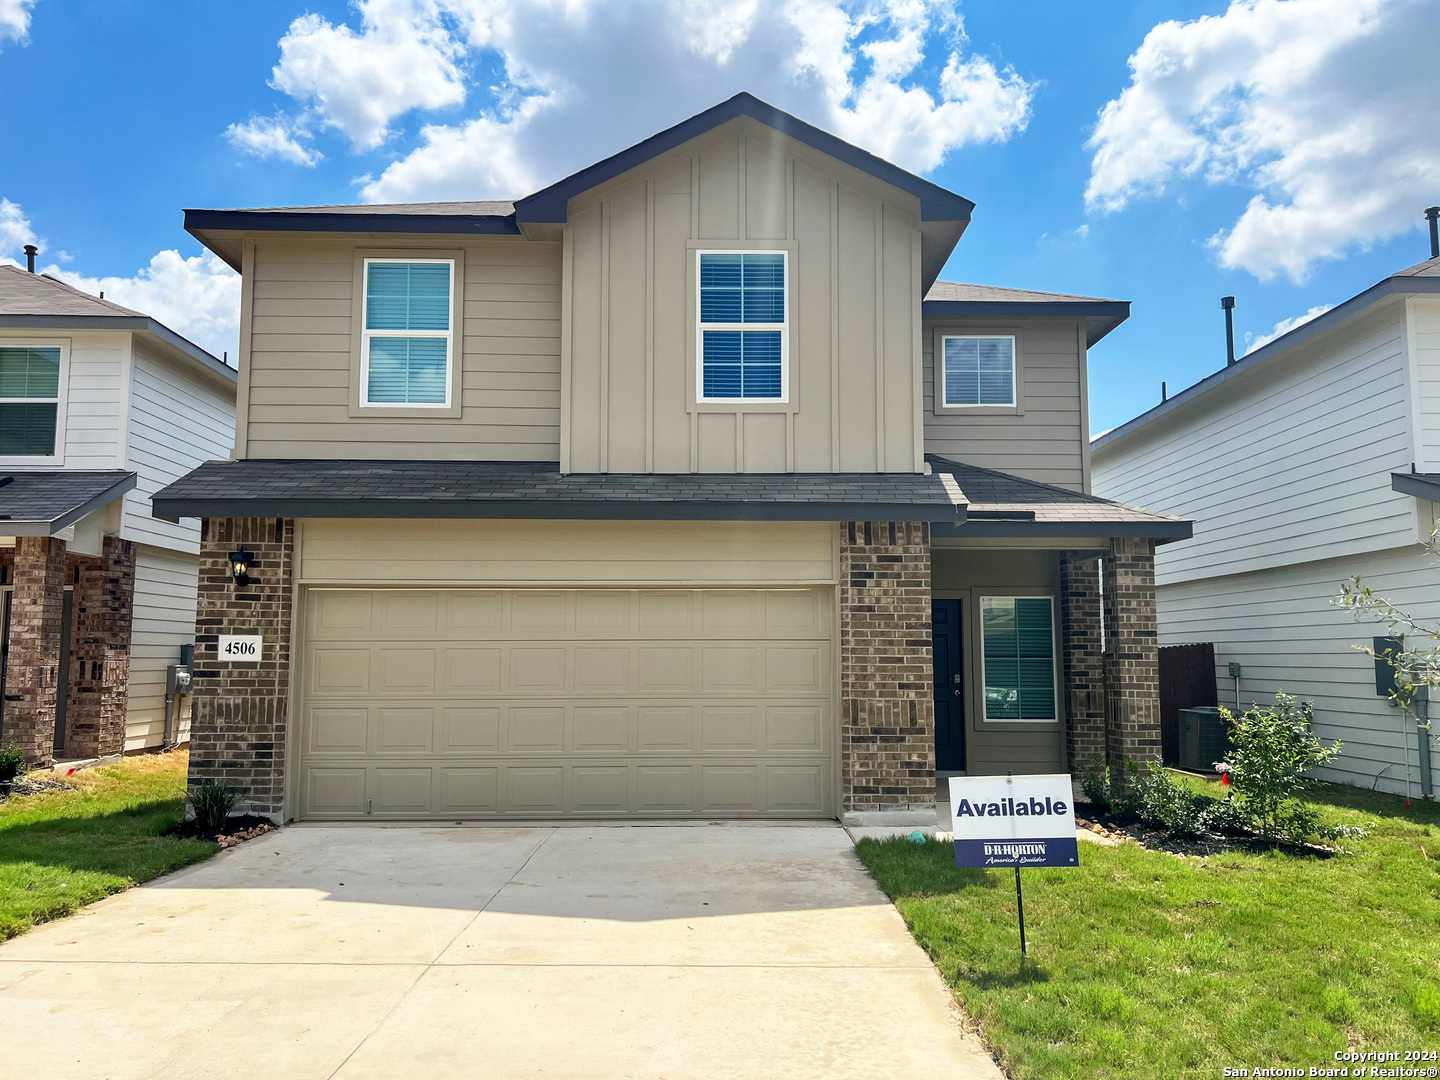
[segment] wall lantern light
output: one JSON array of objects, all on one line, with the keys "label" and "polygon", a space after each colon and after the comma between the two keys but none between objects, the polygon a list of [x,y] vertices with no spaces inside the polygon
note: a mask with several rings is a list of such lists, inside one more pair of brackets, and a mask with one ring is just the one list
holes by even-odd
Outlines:
[{"label": "wall lantern light", "polygon": [[229,554],[233,579],[236,586],[245,586],[253,583],[253,579],[249,575],[249,571],[253,564],[254,556],[242,547]]}]

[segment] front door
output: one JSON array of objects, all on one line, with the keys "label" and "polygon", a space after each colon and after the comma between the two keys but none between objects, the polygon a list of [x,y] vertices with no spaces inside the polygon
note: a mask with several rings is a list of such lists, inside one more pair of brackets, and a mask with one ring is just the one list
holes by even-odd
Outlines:
[{"label": "front door", "polygon": [[936,770],[944,772],[960,772],[965,770],[964,705],[961,642],[961,616],[960,601],[956,599],[934,599],[932,603],[932,629],[936,746]]}]

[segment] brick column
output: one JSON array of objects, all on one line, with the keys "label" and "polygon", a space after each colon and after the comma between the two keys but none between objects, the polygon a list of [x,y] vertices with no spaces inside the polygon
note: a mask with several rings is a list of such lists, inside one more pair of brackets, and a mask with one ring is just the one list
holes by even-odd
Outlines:
[{"label": "brick column", "polygon": [[851,823],[881,822],[928,824],[934,821],[935,788],[933,675],[931,649],[930,535],[928,523],[851,523],[842,524],[840,583],[841,741],[842,816]]},{"label": "brick column", "polygon": [[1060,560],[1060,611],[1064,690],[1068,722],[1067,735],[1067,756],[1070,770],[1076,774],[1091,766],[1105,766],[1107,759],[1105,668],[1102,641],[1101,569],[1098,555],[1065,551]]},{"label": "brick column", "polygon": [[[190,787],[194,788],[207,779],[219,779],[239,795],[236,813],[251,812],[281,820],[284,808],[285,752],[290,686],[290,654],[293,521],[272,519],[207,519],[202,526],[196,630],[195,676],[190,735]],[[216,653],[220,633],[262,635],[262,659],[259,664],[221,661]],[[233,581],[228,553],[241,546],[252,554],[251,584],[241,587]]]},{"label": "brick column", "polygon": [[101,556],[97,559],[81,559],[72,608],[73,626],[65,742],[66,754],[72,757],[102,757],[124,752],[135,576],[135,544],[110,535],[104,538]]},{"label": "brick column", "polygon": [[1153,540],[1141,538],[1113,538],[1109,554],[1104,560],[1104,599],[1106,636],[1106,666],[1109,715],[1107,756],[1112,773],[1121,772],[1126,756],[1142,762],[1161,759],[1158,684],[1158,643]]},{"label": "brick column", "polygon": [[31,764],[47,765],[52,762],[58,688],[66,547],[64,540],[46,537],[17,537],[13,560],[14,575],[2,725],[0,741],[19,744]]}]

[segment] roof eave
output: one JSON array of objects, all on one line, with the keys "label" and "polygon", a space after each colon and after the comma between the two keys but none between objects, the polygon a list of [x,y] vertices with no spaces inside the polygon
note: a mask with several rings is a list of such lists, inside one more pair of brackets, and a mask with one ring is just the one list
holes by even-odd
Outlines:
[{"label": "roof eave", "polygon": [[24,520],[0,519],[0,535],[34,537],[48,537],[57,534],[91,513],[106,506],[136,487],[138,477],[136,473],[130,472],[118,478],[114,484],[53,519],[28,519]]},{"label": "roof eave", "polygon": [[932,535],[939,537],[972,538],[1039,538],[1050,539],[1076,537],[1124,538],[1128,537],[1153,539],[1160,544],[1189,539],[1193,536],[1193,522],[1187,520],[1165,521],[1132,521],[1128,522],[1081,520],[1065,521],[1004,521],[971,519],[956,525],[932,525]]},{"label": "roof eave", "polygon": [[0,328],[115,331],[146,334],[190,359],[211,373],[222,377],[232,384],[237,382],[237,371],[200,347],[151,317],[142,315],[0,315]]},{"label": "roof eave", "polygon": [[1433,502],[1440,502],[1440,474],[1406,473],[1391,473],[1391,490]]},{"label": "roof eave", "polygon": [[1129,301],[1014,301],[924,300],[922,304],[922,316],[927,319],[1073,318],[1086,320],[1087,347],[1091,347],[1129,318],[1131,305]]}]

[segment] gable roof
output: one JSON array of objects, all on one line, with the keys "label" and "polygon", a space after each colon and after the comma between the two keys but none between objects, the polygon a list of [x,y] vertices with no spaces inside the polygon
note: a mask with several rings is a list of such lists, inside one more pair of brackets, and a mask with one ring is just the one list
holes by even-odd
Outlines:
[{"label": "gable roof", "polygon": [[89,329],[126,331],[148,335],[184,356],[191,362],[234,383],[236,371],[197,345],[147,315],[89,294],[46,274],[35,274],[17,266],[0,264],[0,328],[18,328],[44,330]]},{"label": "gable roof", "polygon": [[1084,317],[1087,325],[1087,346],[1093,346],[1130,316],[1130,302],[1101,298],[964,283],[935,281],[922,302],[922,315],[928,318]]},{"label": "gable roof", "polygon": [[1099,450],[1147,429],[1178,409],[1192,404],[1209,395],[1234,378],[1246,376],[1304,342],[1331,329],[1392,297],[1423,293],[1440,294],[1440,258],[1431,258],[1388,276],[1369,288],[1236,360],[1149,410],[1092,440],[1092,450]]},{"label": "gable roof", "polygon": [[17,471],[0,475],[0,532],[14,536],[51,536],[93,511],[111,502],[136,486],[137,473],[123,470],[71,471]]},{"label": "gable roof", "polygon": [[919,199],[922,240],[922,280],[926,288],[934,281],[969,222],[974,202],[882,159],[743,91],[731,98],[516,201],[450,202],[214,210],[185,209],[184,228],[238,271],[239,249],[234,237],[219,237],[215,233],[250,231],[304,231],[446,233],[520,235],[522,226],[565,223],[570,199],[736,118],[748,117]]}]

